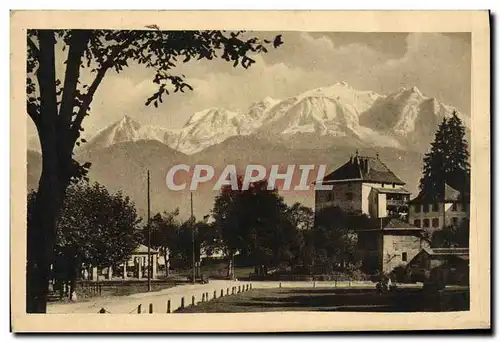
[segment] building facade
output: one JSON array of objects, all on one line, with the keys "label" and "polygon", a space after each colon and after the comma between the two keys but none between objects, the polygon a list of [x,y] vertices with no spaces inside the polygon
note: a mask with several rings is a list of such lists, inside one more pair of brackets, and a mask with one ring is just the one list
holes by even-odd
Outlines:
[{"label": "building facade", "polygon": [[396,176],[379,158],[360,156],[356,153],[350,160],[328,175],[322,180],[322,184],[331,185],[332,190],[315,190],[315,208],[316,212],[330,206],[334,206],[346,211],[364,214],[372,218],[393,217],[407,220],[410,193],[404,187],[405,183]]},{"label": "building facade", "polygon": [[315,190],[315,208],[316,212],[330,206],[339,208],[345,211],[366,215],[372,219],[369,227],[357,227],[356,232],[358,236],[357,251],[361,255],[364,271],[370,273],[381,272],[390,273],[396,266],[405,266],[428,243],[423,238],[424,230],[407,222],[408,218],[408,207],[410,194],[404,187],[405,183],[394,174],[379,158],[361,156],[357,154],[323,179],[322,184],[332,185],[332,190]]},{"label": "building facade", "polygon": [[410,202],[409,209],[409,222],[415,226],[423,228],[430,234],[437,230],[442,229],[447,226],[457,226],[465,219],[469,217],[469,207],[461,199],[461,193],[447,184],[446,184],[443,198],[440,200],[435,200],[428,195],[422,192],[414,199]]}]

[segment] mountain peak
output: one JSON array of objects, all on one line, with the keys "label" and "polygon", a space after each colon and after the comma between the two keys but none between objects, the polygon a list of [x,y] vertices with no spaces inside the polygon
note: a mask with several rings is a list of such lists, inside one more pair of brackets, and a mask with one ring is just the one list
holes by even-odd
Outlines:
[{"label": "mountain peak", "polygon": [[415,86],[414,85],[411,89],[411,92],[414,93],[418,94],[418,95],[422,96],[422,94],[419,89]]},{"label": "mountain peak", "polygon": [[413,94],[419,97],[425,97],[419,89],[415,85],[410,88],[408,88],[402,87],[397,94],[406,94],[413,95]]},{"label": "mountain peak", "polygon": [[344,87],[348,88],[352,88],[346,81],[343,81],[335,83],[335,85],[343,86]]}]

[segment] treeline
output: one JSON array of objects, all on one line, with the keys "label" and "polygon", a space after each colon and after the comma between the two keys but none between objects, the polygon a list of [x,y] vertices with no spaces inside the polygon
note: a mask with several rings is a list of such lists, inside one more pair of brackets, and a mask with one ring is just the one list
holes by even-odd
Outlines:
[{"label": "treeline", "polygon": [[214,202],[214,207],[210,215],[205,220],[193,222],[181,222],[177,219],[178,211],[157,214],[152,218],[151,233],[153,246],[171,254],[169,258],[185,260],[187,265],[191,265],[193,248],[192,235],[194,227],[196,261],[200,260],[199,256],[202,252],[207,256],[221,252],[229,261],[236,255],[241,266],[264,266],[268,268],[284,268],[295,269],[299,267],[309,273],[316,265],[330,271],[336,268],[343,271],[359,269],[360,259],[356,249],[357,240],[356,229],[374,223],[367,216],[344,212],[336,207],[328,208],[315,214],[312,209],[298,203],[287,205],[277,191],[268,189],[267,180],[251,183],[248,190],[232,190],[230,186],[223,187]]},{"label": "treeline", "polygon": [[[60,289],[64,283],[70,286],[68,292],[70,299],[75,291],[76,281],[82,272],[82,266],[103,267],[116,265],[125,261],[137,246],[141,238],[142,221],[138,216],[135,206],[128,197],[119,192],[111,193],[102,185],[98,183],[91,184],[83,181],[68,187],[62,209],[56,225],[55,243],[51,261],[52,271],[50,277],[56,281],[56,287]],[[28,194],[27,213],[28,226],[34,223],[33,213],[36,197],[36,192],[32,191]],[[41,249],[45,247],[41,242],[33,241],[34,244],[38,243]]]}]

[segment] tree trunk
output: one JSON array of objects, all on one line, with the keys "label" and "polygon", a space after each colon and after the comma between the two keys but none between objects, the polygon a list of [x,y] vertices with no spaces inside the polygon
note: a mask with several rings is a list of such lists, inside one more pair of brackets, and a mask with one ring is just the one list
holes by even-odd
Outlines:
[{"label": "tree trunk", "polygon": [[59,177],[60,169],[58,163],[56,126],[57,116],[57,101],[55,83],[55,77],[54,32],[49,30],[41,30],[39,34],[40,54],[38,76],[40,88],[41,105],[37,124],[42,150],[42,172],[33,211],[33,215],[27,228],[27,290],[26,309],[27,313],[45,313],[46,309],[49,278],[55,237],[56,222],[61,206],[61,183]]}]

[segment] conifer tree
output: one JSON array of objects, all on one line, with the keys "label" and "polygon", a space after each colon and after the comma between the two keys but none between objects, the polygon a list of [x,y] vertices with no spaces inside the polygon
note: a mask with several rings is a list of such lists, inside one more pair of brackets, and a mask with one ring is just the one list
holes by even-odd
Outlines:
[{"label": "conifer tree", "polygon": [[465,127],[455,111],[451,118],[444,118],[440,124],[436,133],[429,152],[425,155],[424,160],[423,174],[420,180],[420,189],[428,196],[432,199],[441,198],[444,196],[445,183],[459,191],[463,195],[462,200],[468,201],[469,195],[470,172],[468,147],[465,135],[466,134]]}]

